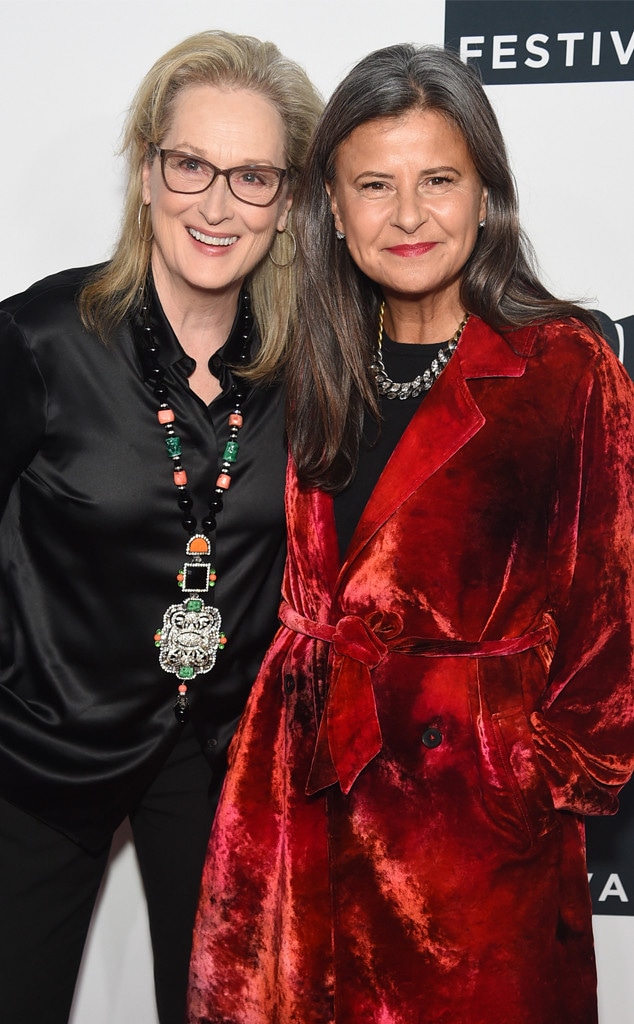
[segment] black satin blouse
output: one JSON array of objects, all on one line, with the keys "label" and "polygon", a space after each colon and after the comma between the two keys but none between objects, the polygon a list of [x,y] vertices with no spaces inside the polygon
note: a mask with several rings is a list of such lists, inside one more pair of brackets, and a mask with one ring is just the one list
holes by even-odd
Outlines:
[{"label": "black satin blouse", "polygon": [[[155,776],[181,730],[173,711],[178,680],[160,668],[153,637],[167,606],[183,599],[176,582],[187,542],[152,388],[144,379],[144,360],[129,324],[124,323],[108,347],[83,328],[75,301],[90,269],[63,271],[0,303],[0,788],[2,796],[91,849],[102,845]],[[193,725],[209,757],[217,788],[222,780],[226,749],[276,625],[285,548],[283,494],[286,457],[283,433],[283,396],[279,387],[253,387],[242,406],[244,421],[231,485],[218,518],[215,597],[228,641],[211,672],[196,678],[189,687]],[[238,316],[228,340],[209,363],[224,391],[208,408],[188,387],[193,361],[185,354],[156,300],[152,320],[183,452],[196,519],[205,517],[227,438],[232,376],[227,364],[237,362],[243,344]]]}]

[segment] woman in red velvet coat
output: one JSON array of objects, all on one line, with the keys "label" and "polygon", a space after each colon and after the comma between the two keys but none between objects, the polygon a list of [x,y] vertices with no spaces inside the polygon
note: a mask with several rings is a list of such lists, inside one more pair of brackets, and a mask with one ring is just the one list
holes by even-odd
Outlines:
[{"label": "woman in red velvet coat", "polygon": [[538,282],[519,228],[513,183],[496,119],[474,73],[441,49],[394,46],[365,57],[337,89],[317,129],[299,199],[298,223],[304,259],[304,329],[290,367],[289,435],[293,457],[287,487],[289,550],[279,633],[265,661],[240,729],[208,854],[194,945],[189,1021],[234,1024],[594,1024],[598,1018],[582,816],[615,813],[619,791],[634,767],[633,628],[634,388],[583,309],[556,299]]}]

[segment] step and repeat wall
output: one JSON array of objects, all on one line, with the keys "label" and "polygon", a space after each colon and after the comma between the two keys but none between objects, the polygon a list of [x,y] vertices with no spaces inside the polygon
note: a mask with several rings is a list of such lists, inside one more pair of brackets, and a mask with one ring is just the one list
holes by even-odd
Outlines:
[{"label": "step and repeat wall", "polygon": [[[83,0],[79,2],[0,0],[2,154],[0,158],[0,293],[5,296],[62,267],[89,264],[107,258],[117,233],[125,171],[116,153],[126,107],[138,83],[155,58],[186,35],[211,27],[269,38],[304,65],[325,97],[355,61],[371,49],[397,42],[443,43],[478,65],[506,137],[519,189],[523,224],[537,251],[543,278],[556,294],[579,299],[600,313],[606,338],[634,377],[634,1],[573,2],[569,0],[418,0],[270,0],[243,0],[239,5],[135,0]],[[87,949],[71,1024],[155,1024],[151,959],[142,892],[125,823],[117,834]],[[588,872],[595,913],[601,1024],[634,1023],[634,784],[623,792],[619,816],[588,821]]]}]

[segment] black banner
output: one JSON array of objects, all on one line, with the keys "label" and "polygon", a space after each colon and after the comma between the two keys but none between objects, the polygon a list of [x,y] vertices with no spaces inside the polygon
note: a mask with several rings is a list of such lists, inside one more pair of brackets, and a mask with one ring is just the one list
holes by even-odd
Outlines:
[{"label": "black banner", "polygon": [[601,328],[601,333],[615,353],[624,364],[630,375],[634,380],[634,314],[615,322],[600,310],[593,310],[599,321]]},{"label": "black banner", "polygon": [[445,45],[459,52],[463,60],[478,63],[485,84],[619,81],[634,80],[634,3],[630,0],[517,0],[446,0],[445,21]]},{"label": "black banner", "polygon": [[628,916],[634,915],[634,822],[634,783],[629,783],[620,795],[620,809],[616,817],[595,817],[586,819],[588,875],[594,914]]}]

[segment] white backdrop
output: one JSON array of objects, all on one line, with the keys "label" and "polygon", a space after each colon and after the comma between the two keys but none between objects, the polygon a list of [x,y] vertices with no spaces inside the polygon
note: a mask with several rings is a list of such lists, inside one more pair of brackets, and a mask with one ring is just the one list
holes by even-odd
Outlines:
[{"label": "white backdrop", "polygon": [[[123,167],[115,155],[125,111],[137,83],[158,55],[190,33],[211,27],[272,38],[286,54],[302,62],[325,97],[357,58],[372,49],[395,42],[443,43],[445,0],[282,0],[205,3],[194,0],[91,0],[39,2],[0,0],[0,91],[1,101],[0,200],[0,293],[3,297],[60,268],[97,262],[107,257],[117,232],[123,185]],[[546,283],[559,294],[584,299],[616,321],[634,314],[634,189],[631,182],[634,163],[634,82],[493,86],[488,91],[503,125],[520,191],[523,222],[537,249]],[[124,826],[118,835],[87,950],[71,1024],[155,1024],[148,934],[134,855]],[[600,977],[601,1024],[634,1024],[634,974],[629,963],[634,945],[634,917],[600,917],[595,919]]]}]

